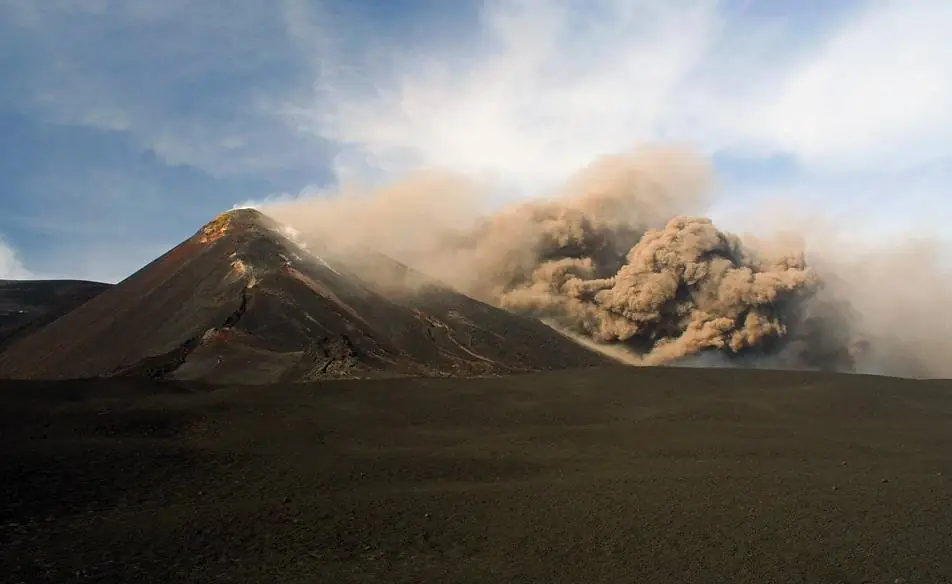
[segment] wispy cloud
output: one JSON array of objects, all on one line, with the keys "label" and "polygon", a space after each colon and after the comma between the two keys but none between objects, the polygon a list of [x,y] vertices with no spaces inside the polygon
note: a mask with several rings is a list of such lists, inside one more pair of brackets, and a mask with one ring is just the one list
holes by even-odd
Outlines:
[{"label": "wispy cloud", "polygon": [[[168,164],[193,166],[215,176],[275,172],[318,162],[324,143],[313,136],[306,140],[272,118],[268,104],[275,97],[292,95],[305,61],[287,37],[283,19],[272,3],[250,3],[235,11],[232,3],[216,0],[196,4],[179,0],[157,3],[139,0],[118,3],[96,2],[61,2],[41,6],[20,0],[2,0],[0,11],[13,24],[6,29],[24,62],[11,95],[22,111],[31,112],[56,123],[82,125],[102,130],[123,132],[134,138],[139,147],[153,151]],[[276,147],[295,142],[295,149]]]},{"label": "wispy cloud", "polygon": [[[423,55],[396,47],[388,61],[353,59],[346,63],[324,63],[323,69],[337,74],[318,78],[314,107],[295,110],[296,118],[317,133],[345,146],[342,158],[349,173],[404,170],[422,165],[435,165],[524,185],[536,185],[588,162],[593,154],[624,148],[666,132],[662,113],[672,106],[667,102],[687,73],[701,60],[717,19],[712,2],[686,2],[642,4],[643,10],[626,10],[618,3],[602,2],[590,7],[538,1],[488,2],[480,17],[485,40],[464,39],[462,46],[428,47]],[[372,47],[368,52],[372,57],[384,51]]]},{"label": "wispy cloud", "polygon": [[762,108],[763,122],[759,138],[769,147],[792,152],[808,165],[838,171],[870,168],[904,169],[951,157],[948,138],[952,136],[952,47],[948,33],[952,24],[952,4],[940,1],[921,0],[906,2],[873,2],[855,19],[814,50],[808,51],[800,65],[777,86],[775,97]]},{"label": "wispy cloud", "polygon": [[611,0],[582,3],[524,0],[486,2],[475,33],[420,50],[394,45],[387,60],[371,37],[365,52],[328,52],[322,69],[336,74],[317,77],[313,102],[288,109],[294,121],[343,147],[338,161],[345,176],[399,171],[420,166],[439,166],[495,179],[526,191],[557,181],[601,153],[627,149],[643,141],[669,140],[691,143],[704,151],[748,159],[751,164],[778,155],[789,156],[805,174],[815,177],[869,173],[906,172],[952,159],[952,44],[946,32],[952,28],[952,5],[939,1],[841,3],[816,12],[789,2],[772,14],[754,12],[755,3],[682,0],[667,3]]}]

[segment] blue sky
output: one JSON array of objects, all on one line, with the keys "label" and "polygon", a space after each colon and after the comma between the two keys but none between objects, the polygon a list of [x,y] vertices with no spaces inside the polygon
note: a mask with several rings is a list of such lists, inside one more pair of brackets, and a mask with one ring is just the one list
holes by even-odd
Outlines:
[{"label": "blue sky", "polygon": [[329,187],[344,179],[384,180],[421,166],[440,166],[494,180],[509,192],[531,193],[556,183],[595,156],[662,139],[691,144],[712,158],[720,178],[714,217],[743,228],[743,211],[780,199],[849,219],[845,224],[874,237],[902,237],[911,231],[942,234],[952,214],[948,201],[952,164],[952,1],[699,0],[491,0],[483,2],[428,0],[197,0],[0,0],[0,277],[68,277],[117,281],[189,235],[220,211],[246,200]]}]

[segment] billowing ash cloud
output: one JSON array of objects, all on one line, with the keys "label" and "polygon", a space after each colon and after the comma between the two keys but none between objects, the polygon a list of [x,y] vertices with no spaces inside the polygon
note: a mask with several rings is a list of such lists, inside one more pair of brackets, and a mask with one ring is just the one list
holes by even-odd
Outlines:
[{"label": "billowing ash cloud", "polygon": [[[926,376],[942,374],[942,360],[901,359],[889,350],[889,331],[871,326],[856,286],[850,287],[829,270],[834,263],[820,261],[821,270],[809,263],[802,242],[797,246],[780,238],[749,240],[719,230],[711,220],[697,215],[712,179],[708,164],[692,154],[674,149],[643,149],[631,155],[603,157],[576,175],[554,196],[524,200],[487,214],[480,211],[490,192],[469,181],[444,173],[419,173],[401,183],[374,191],[307,197],[264,207],[265,213],[300,230],[302,236],[352,249],[354,244],[380,250],[472,296],[512,311],[537,317],[571,336],[630,363],[649,365],[692,363],[871,372]],[[892,353],[892,362],[871,362],[869,355],[881,355]]]},{"label": "billowing ash cloud", "polygon": [[[709,349],[728,349],[735,354],[763,346],[789,334],[785,320],[795,301],[809,291],[815,276],[806,267],[802,256],[765,260],[754,257],[735,236],[722,233],[706,218],[676,217],[660,229],[650,229],[633,242],[614,233],[572,232],[572,227],[585,226],[585,221],[566,225],[559,238],[542,242],[538,263],[528,272],[507,278],[496,302],[504,308],[545,317],[573,331],[583,333],[600,342],[621,342],[643,354],[647,364],[660,363]],[[634,244],[623,256],[614,255],[611,249],[625,243]],[[586,249],[588,240],[595,244],[594,249]]]}]

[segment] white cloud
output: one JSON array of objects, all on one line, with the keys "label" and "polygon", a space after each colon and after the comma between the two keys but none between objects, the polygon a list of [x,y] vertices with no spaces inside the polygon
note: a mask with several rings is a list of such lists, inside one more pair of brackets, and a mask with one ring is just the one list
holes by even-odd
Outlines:
[{"label": "white cloud", "polygon": [[952,5],[948,1],[873,2],[867,12],[841,30],[815,52],[780,86],[775,102],[766,108],[765,140],[777,147],[795,152],[804,162],[830,170],[854,170],[873,165],[890,168],[905,168],[951,155],[948,138],[952,136],[952,25]]},{"label": "white cloud", "polygon": [[[579,13],[565,4],[526,0],[518,2],[490,2],[485,6],[482,23],[492,40],[475,55],[453,49],[431,54],[398,54],[388,69],[357,69],[356,74],[320,79],[315,108],[296,112],[317,133],[352,147],[343,154],[350,172],[375,169],[399,170],[418,165],[438,165],[471,174],[514,182],[523,187],[551,180],[554,171],[586,164],[593,153],[631,146],[640,140],[665,131],[663,113],[670,108],[669,99],[687,73],[701,60],[717,19],[711,2],[638,3],[639,10],[604,1]],[[369,77],[379,89],[375,94],[363,93]],[[337,71],[345,68],[333,63],[325,68]]]},{"label": "white cloud", "polygon": [[[249,88],[246,73],[293,43],[317,76],[315,100],[289,109],[297,123],[343,147],[335,162],[340,175],[363,177],[421,165],[437,165],[504,180],[528,189],[555,180],[599,153],[628,148],[642,141],[672,139],[693,142],[709,152],[727,149],[753,156],[787,152],[815,172],[855,172],[871,165],[902,169],[947,157],[952,129],[952,26],[952,4],[943,0],[867,1],[855,9],[832,7],[792,26],[787,23],[807,10],[789,2],[773,18],[753,17],[740,4],[714,0],[591,0],[485,0],[479,29],[454,41],[421,42],[374,34],[373,24],[345,22],[347,10],[328,2],[289,0],[235,13],[225,1],[205,3],[129,1],[106,9],[106,2],[64,2],[41,12],[25,0],[1,0],[0,5],[58,63],[36,75],[35,103],[57,120],[128,132],[172,164],[191,164],[218,174],[272,170],[315,163],[317,143],[302,142],[268,117],[279,87]],[[163,104],[177,101],[141,94],[100,54],[85,54],[87,29],[73,25],[96,12],[96,26],[108,31],[140,26],[142,43],[116,48],[128,63],[173,76],[160,85],[188,91],[205,75],[241,79],[242,97],[230,106],[243,120],[212,119],[208,111],[174,112]]]},{"label": "white cloud", "polygon": [[370,47],[364,56],[330,50],[322,66],[335,75],[319,77],[313,104],[290,109],[295,121],[344,146],[341,168],[351,175],[398,171],[426,164],[499,179],[526,189],[554,182],[600,153],[626,149],[642,141],[671,140],[693,143],[708,152],[731,151],[744,156],[793,155],[810,173],[858,173],[870,168],[900,171],[952,156],[952,36],[952,4],[942,1],[870,2],[833,20],[832,9],[825,27],[784,26],[783,14],[773,21],[748,20],[743,11],[727,12],[724,4],[711,0],[665,2],[602,0],[584,4],[535,0],[507,1],[486,2],[479,43],[465,38],[457,45],[406,53],[393,46],[391,59],[380,61],[381,47]]},{"label": "white cloud", "polygon": [[18,258],[13,248],[8,245],[0,237],[0,279],[27,279],[35,277],[22,263]]}]

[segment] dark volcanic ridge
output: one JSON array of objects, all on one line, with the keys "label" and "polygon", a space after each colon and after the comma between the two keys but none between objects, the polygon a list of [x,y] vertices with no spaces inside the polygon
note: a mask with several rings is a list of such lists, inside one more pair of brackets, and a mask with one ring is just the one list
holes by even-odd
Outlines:
[{"label": "dark volcanic ridge", "polygon": [[429,376],[476,376],[602,365],[610,360],[571,341],[533,318],[516,315],[463,295],[379,253],[368,251],[343,255],[328,249],[303,248],[292,240],[282,226],[254,209],[241,209],[223,213],[192,236],[122,282],[96,295],[79,307],[10,344],[0,355],[0,376],[9,378],[58,379],[134,376],[219,383],[264,383],[304,381],[331,377]]},{"label": "dark volcanic ridge", "polygon": [[0,351],[5,346],[39,329],[83,304],[111,286],[105,283],[73,280],[0,280]]}]

